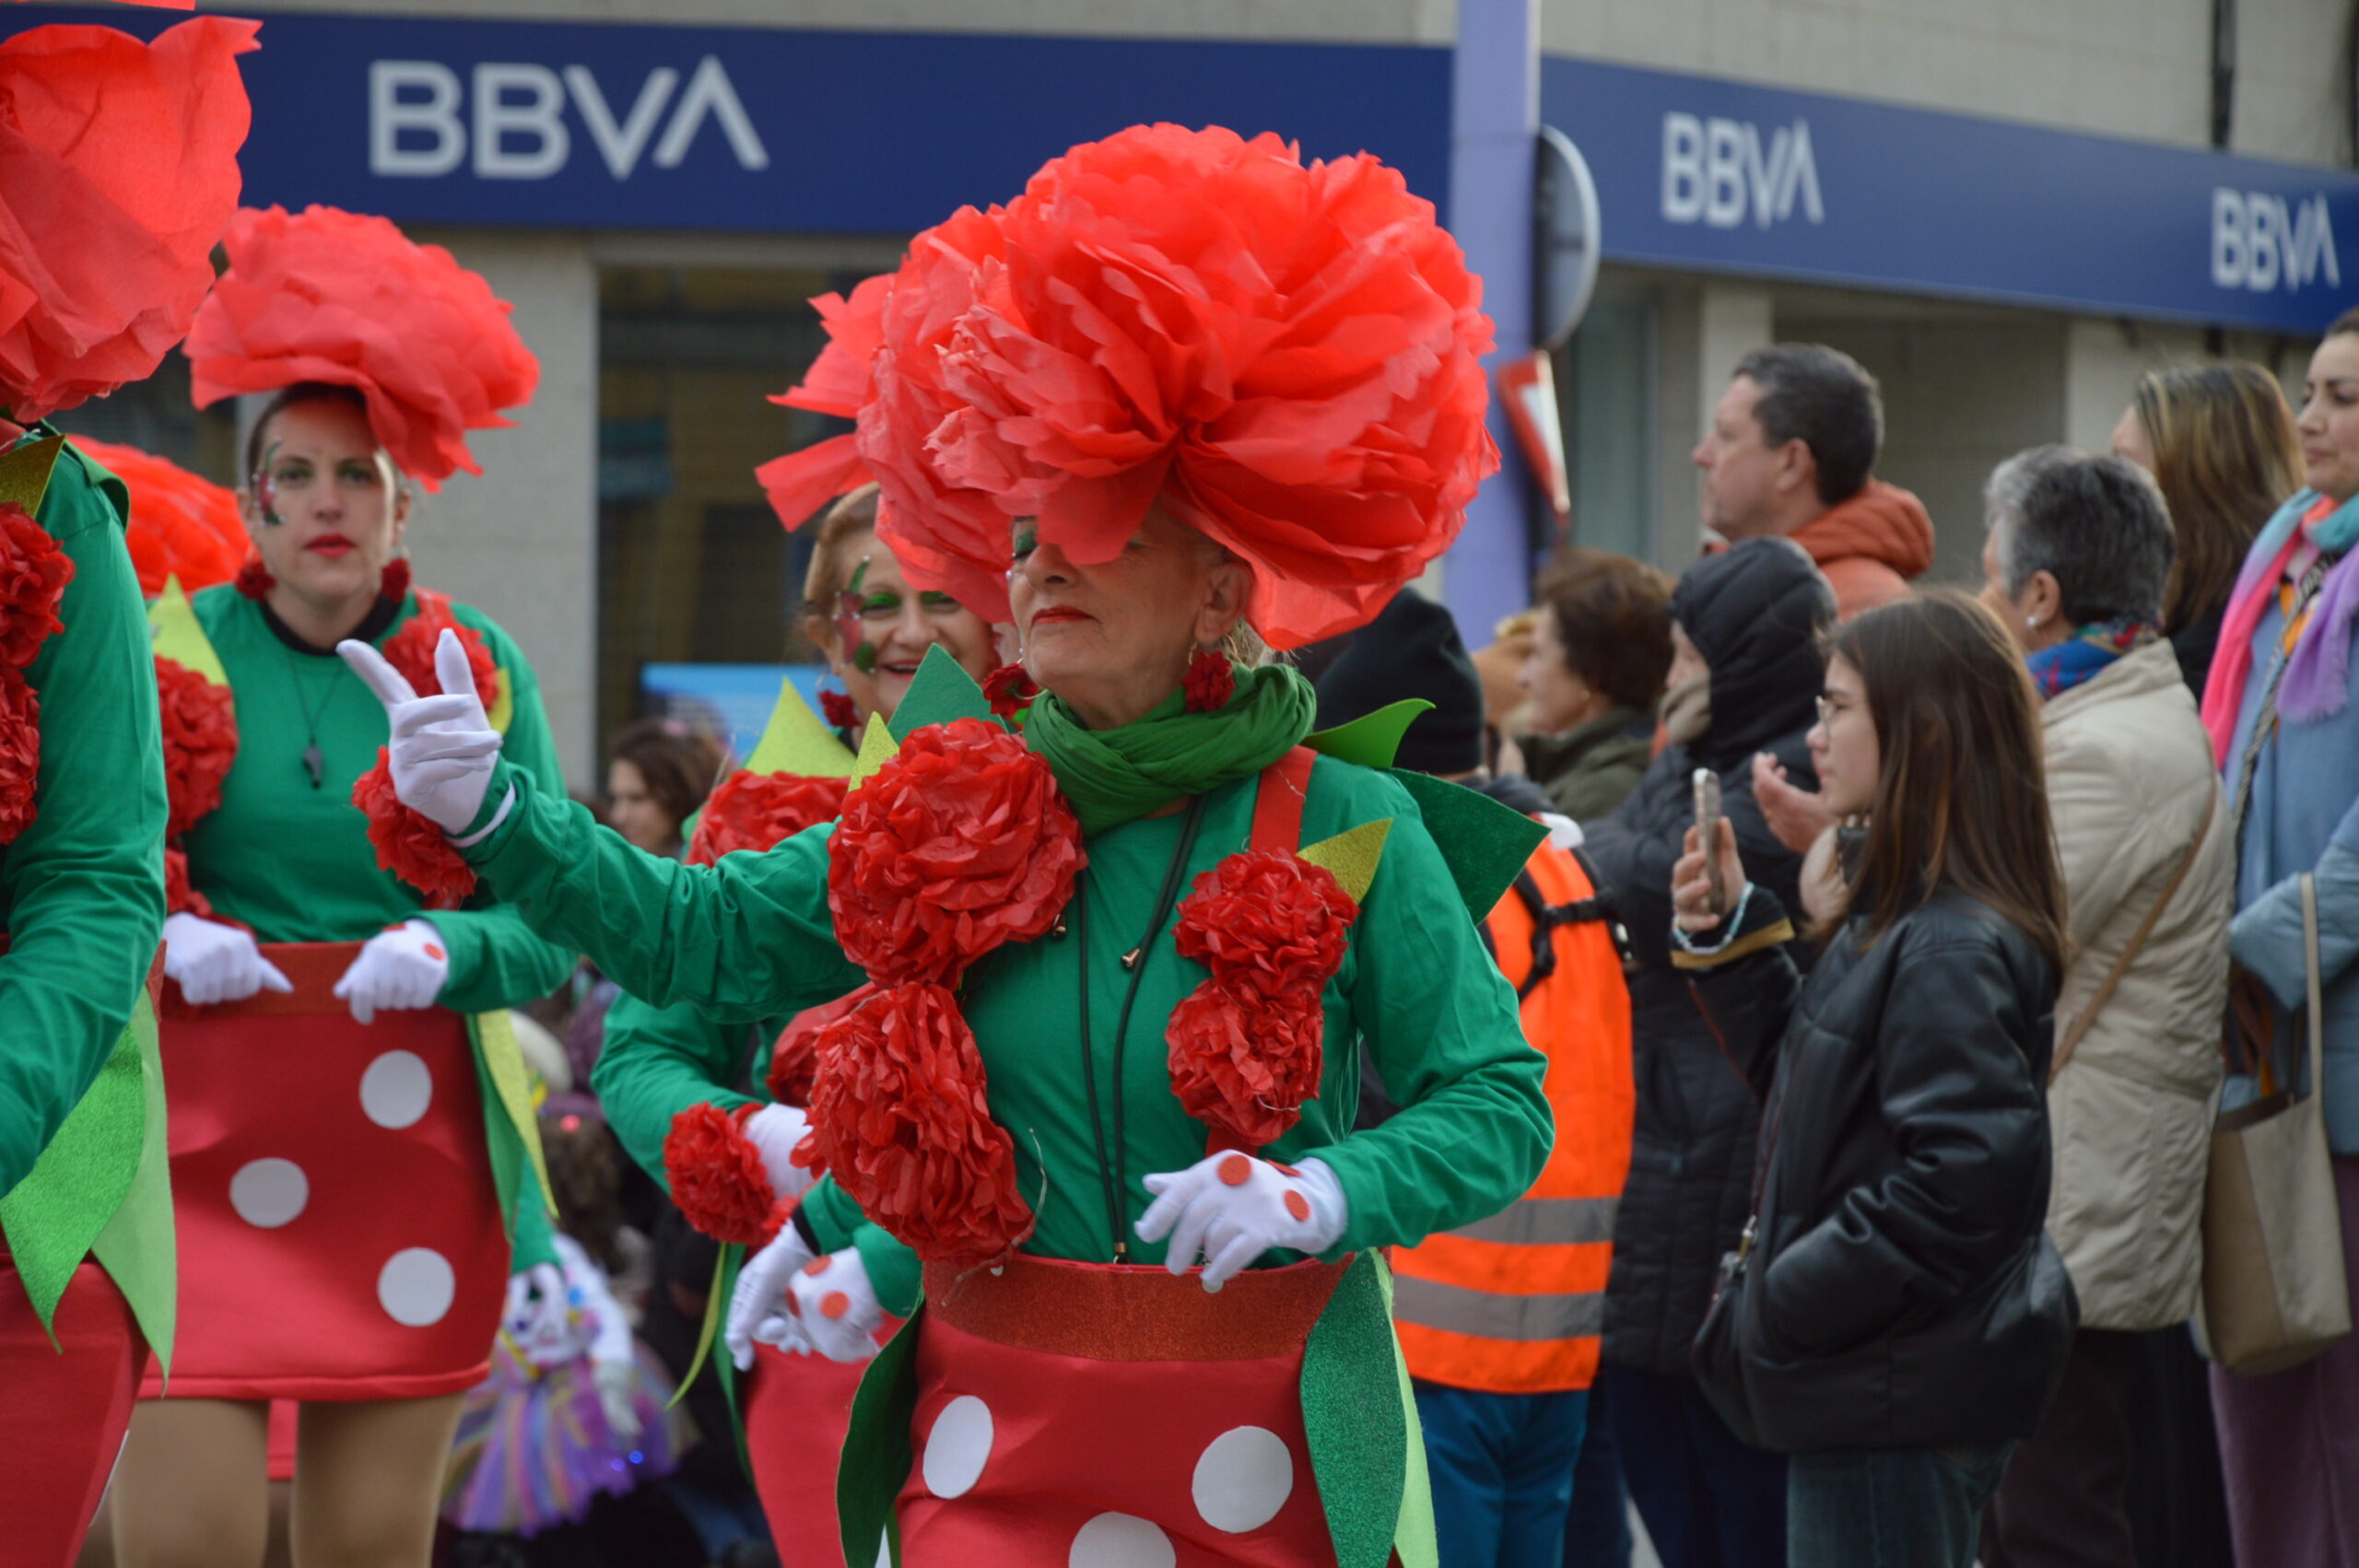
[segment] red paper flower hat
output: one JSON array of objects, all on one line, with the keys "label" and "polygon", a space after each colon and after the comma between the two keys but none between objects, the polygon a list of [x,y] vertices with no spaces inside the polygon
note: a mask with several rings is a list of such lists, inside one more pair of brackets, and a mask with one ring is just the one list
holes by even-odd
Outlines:
[{"label": "red paper flower hat", "polygon": [[857,420],[858,429],[764,464],[756,472],[782,523],[794,528],[831,499],[873,480],[880,485],[877,532],[918,586],[947,591],[988,620],[1005,621],[1010,527],[993,495],[945,480],[923,438],[956,406],[940,380],[941,356],[962,315],[972,303],[978,267],[1001,254],[1000,211],[966,208],[914,239],[898,271],[864,280],[848,298],[833,293],[812,300],[830,338],[802,383],[772,402]]},{"label": "red paper flower hat", "polygon": [[131,513],[126,540],[144,597],[159,594],[168,577],[176,577],[188,592],[237,578],[249,545],[235,494],[164,459],[133,447],[75,437],[74,445],[124,483],[131,495]]},{"label": "red paper flower hat", "polygon": [[35,27],[0,43],[0,406],[23,424],[147,377],[183,335],[213,280],[210,252],[234,211],[241,182],[235,157],[249,130],[250,108],[234,56],[255,48],[256,21],[207,17],[175,25],[148,44],[113,29],[75,25]]},{"label": "red paper flower hat", "polygon": [[364,395],[372,431],[401,469],[431,490],[456,470],[481,473],[466,446],[465,432],[511,425],[501,413],[530,401],[540,368],[509,321],[511,306],[441,247],[414,243],[388,220],[314,205],[293,216],[279,208],[239,210],[222,239],[229,264],[188,334],[194,402],[201,407],[234,394],[269,392],[309,380],[354,387]]},{"label": "red paper flower hat", "polygon": [[[1458,536],[1468,501],[1499,460],[1484,423],[1488,387],[1479,360],[1494,338],[1460,248],[1397,172],[1367,154],[1308,165],[1280,139],[1157,123],[1077,147],[1042,169],[995,225],[1002,252],[954,284],[946,305],[974,296],[924,373],[947,397],[904,412],[886,398],[890,335],[877,360],[879,438],[863,412],[861,448],[886,486],[920,453],[940,481],[991,495],[1002,514],[1037,518],[1039,534],[1085,563],[1111,559],[1156,500],[1254,567],[1249,619],[1273,646],[1294,647],[1361,626]],[[940,554],[982,568],[968,529],[947,527],[935,513],[901,507],[896,521]]]}]

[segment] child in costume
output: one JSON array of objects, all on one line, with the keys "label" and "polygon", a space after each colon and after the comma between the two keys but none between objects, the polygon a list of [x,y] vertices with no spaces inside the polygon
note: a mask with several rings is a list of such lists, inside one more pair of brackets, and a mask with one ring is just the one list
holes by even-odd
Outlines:
[{"label": "child in costume", "polygon": [[213,279],[208,252],[234,209],[249,108],[234,57],[252,48],[256,23],[209,18],[184,22],[147,43],[109,28],[37,27],[0,42],[0,1543],[9,1562],[60,1568],[78,1553],[120,1445],[143,1370],[169,1364],[172,1350],[174,1253],[150,978],[164,907],[159,846],[166,809],[156,700],[127,528],[125,486],[44,421],[147,374],[182,336]]},{"label": "child in costume", "polygon": [[239,212],[223,240],[229,264],[189,338],[196,400],[275,392],[246,441],[245,519],[257,553],[234,581],[188,595],[170,581],[151,611],[170,797],[163,1051],[172,1122],[171,1175],[184,1257],[175,1375],[146,1385],[114,1493],[117,1545],[124,1559],[251,1567],[264,1550],[267,1402],[299,1401],[293,1521],[298,1561],[424,1559],[461,1395],[483,1378],[514,1268],[545,1316],[562,1320],[567,1293],[548,1239],[531,1102],[506,1007],[554,990],[573,960],[488,898],[439,834],[397,806],[383,778],[383,718],[330,650],[357,637],[422,673],[445,629],[543,789],[563,790],[534,673],[511,640],[482,614],[411,582],[400,550],[415,482],[431,488],[470,460],[464,437],[529,398],[538,369],[484,280],[381,220],[319,208]]},{"label": "child in costume", "polygon": [[[1531,1188],[1551,1144],[1543,1068],[1474,929],[1544,830],[1468,790],[1386,766],[1402,713],[1311,736],[1312,691],[1296,671],[1228,657],[1241,623],[1285,648],[1362,625],[1449,543],[1496,455],[1483,425],[1489,329],[1459,250],[1395,172],[1366,156],[1309,166],[1278,139],[1153,125],[1072,150],[1002,212],[963,212],[915,241],[901,274],[829,322],[835,341],[872,344],[855,449],[883,486],[879,533],[917,580],[1019,629],[1023,668],[992,683],[1023,716],[1019,736],[941,659],[896,713],[898,740],[872,721],[840,819],[709,868],[656,862],[537,793],[464,693],[465,667],[446,640],[440,696],[420,698],[371,649],[345,645],[390,708],[395,786],[537,930],[589,950],[630,992],[746,1019],[859,992],[818,1035],[805,1139],[712,1135],[699,1166],[743,1190],[746,1221],[774,1234],[734,1285],[729,1341],[818,1342],[857,1330],[886,1308],[854,1227],[879,1225],[922,1264],[922,1302],[871,1366],[856,1403],[837,1498],[847,1562],[1251,1564],[1432,1562],[1432,1521],[1379,1250],[1498,1211]],[[1351,1130],[1364,1052],[1401,1110],[1377,1129]]]},{"label": "child in costume", "polygon": [[[689,860],[705,865],[735,849],[766,849],[791,833],[832,817],[839,808],[854,755],[843,743],[871,715],[890,721],[928,649],[943,647],[972,678],[986,675],[995,661],[992,626],[946,596],[913,590],[896,559],[874,540],[877,489],[872,483],[840,499],[820,521],[805,585],[804,626],[844,690],[822,694],[839,733],[826,733],[792,691],[783,694],[762,745],[745,767],[722,785],[695,827]],[[666,1140],[678,1126],[684,1150],[717,1117],[746,1117],[757,1139],[782,1120],[781,1149],[792,1151],[810,1089],[810,1045],[831,1009],[766,1020],[749,1029],[684,1004],[656,1009],[626,995],[614,1004],[594,1079],[615,1130],[651,1176],[667,1180]],[[858,1383],[875,1340],[863,1333],[841,1342],[849,1361],[792,1356],[769,1347],[735,1380],[736,1407],[745,1413],[745,1453],[786,1561],[842,1565],[833,1523],[836,1468]],[[700,1201],[710,1189],[698,1170],[683,1169],[673,1188],[689,1221],[727,1244],[753,1240]],[[905,1295],[916,1283],[905,1250],[889,1248],[903,1264]],[[791,527],[803,521],[807,509],[780,512]]]}]

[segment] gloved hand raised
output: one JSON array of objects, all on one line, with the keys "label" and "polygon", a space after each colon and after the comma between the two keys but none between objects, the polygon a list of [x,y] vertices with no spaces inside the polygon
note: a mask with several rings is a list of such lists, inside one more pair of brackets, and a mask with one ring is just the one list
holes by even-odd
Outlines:
[{"label": "gloved hand raised", "polygon": [[435,649],[436,672],[443,695],[419,697],[406,680],[371,645],[349,638],[338,644],[337,652],[386,708],[391,731],[388,744],[390,769],[398,800],[454,835],[464,832],[479,811],[500,750],[502,737],[492,728],[475,688],[466,652],[455,631],[445,628]]},{"label": "gloved hand raised", "polygon": [[352,1015],[360,1024],[371,1024],[377,1010],[414,1010],[434,1007],[449,973],[449,958],[437,929],[428,921],[413,919],[371,938],[333,989],[333,995],[348,1002]]},{"label": "gloved hand raised", "polygon": [[163,924],[165,974],[179,985],[186,1000],[198,1006],[242,1000],[265,989],[284,994],[292,992],[291,981],[262,954],[252,933],[241,928],[183,912],[169,916]]},{"label": "gloved hand raised", "polygon": [[1280,1246],[1312,1255],[1326,1251],[1343,1235],[1349,1209],[1339,1180],[1323,1162],[1306,1158],[1297,1171],[1234,1152],[1213,1154],[1180,1172],[1147,1175],[1143,1185],[1156,1197],[1133,1228],[1148,1243],[1170,1236],[1165,1266],[1174,1274],[1184,1274],[1201,1253],[1206,1262],[1202,1281],[1207,1292],[1218,1292],[1227,1281],[1270,1249]]}]

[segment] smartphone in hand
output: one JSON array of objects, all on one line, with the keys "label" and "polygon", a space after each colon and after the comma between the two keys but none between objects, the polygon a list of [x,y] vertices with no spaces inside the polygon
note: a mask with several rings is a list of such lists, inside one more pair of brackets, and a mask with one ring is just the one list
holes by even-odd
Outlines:
[{"label": "smartphone in hand", "polygon": [[1697,767],[1692,775],[1695,806],[1695,824],[1698,842],[1706,857],[1708,885],[1707,907],[1711,914],[1723,917],[1728,911],[1728,893],[1721,872],[1717,836],[1721,812],[1721,788],[1718,777],[1710,768]]}]

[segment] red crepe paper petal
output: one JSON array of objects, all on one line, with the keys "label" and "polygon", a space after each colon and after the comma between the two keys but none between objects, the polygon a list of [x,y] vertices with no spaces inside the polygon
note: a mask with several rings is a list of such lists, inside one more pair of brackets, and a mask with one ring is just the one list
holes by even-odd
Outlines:
[{"label": "red crepe paper petal", "polygon": [[1232,854],[1196,878],[1191,894],[1181,904],[1174,934],[1179,953],[1210,968],[1215,979],[1235,990],[1266,997],[1320,988],[1339,970],[1357,907],[1331,872],[1289,852],[1261,850]]},{"label": "red crepe paper petal", "polygon": [[276,579],[258,557],[252,557],[243,562],[239,568],[233,580],[236,591],[242,596],[256,602],[263,601],[276,585]]},{"label": "red crepe paper petal", "polygon": [[[1488,387],[1479,362],[1494,334],[1460,249],[1397,172],[1367,154],[1304,166],[1297,148],[1275,138],[1157,123],[1077,147],[1042,169],[994,225],[995,261],[956,278],[928,278],[959,320],[921,374],[933,395],[899,407],[887,395],[892,333],[877,362],[878,401],[862,419],[863,450],[884,482],[921,445],[932,474],[991,495],[1004,516],[1034,516],[1040,537],[1086,563],[1112,558],[1156,499],[1256,568],[1248,618],[1276,647],[1293,647],[1360,626],[1457,537],[1468,501],[1499,460],[1484,423]],[[897,523],[946,556],[969,556],[966,532],[913,505]]]},{"label": "red crepe paper petal", "polygon": [[250,108],[234,56],[255,48],[256,21],[207,17],[178,24],[147,44],[111,28],[73,25],[36,27],[0,42],[0,404],[24,424],[147,377],[183,336],[214,279],[209,252],[234,211],[241,181],[235,157],[249,130]]},{"label": "red crepe paper petal", "polygon": [[40,708],[38,696],[17,668],[0,663],[0,846],[13,841],[36,819],[40,746]]},{"label": "red crepe paper petal", "polygon": [[1086,860],[1079,825],[1062,797],[1047,763],[1000,725],[976,718],[914,731],[874,777],[851,792],[830,846],[829,905],[844,952],[880,983],[916,980],[953,983],[968,965],[1003,942],[1038,938],[1054,924]]},{"label": "red crepe paper petal", "polygon": [[452,845],[438,824],[399,802],[391,778],[388,750],[381,747],[377,764],[355,782],[352,803],[369,817],[368,836],[380,865],[419,892],[432,909],[455,909],[475,888],[476,873]]},{"label": "red crepe paper petal", "polygon": [[1034,1219],[1017,1187],[1013,1138],[991,1117],[984,1093],[984,1072],[973,1036],[950,992],[937,984],[893,986],[828,1025],[819,1039],[820,1070],[811,1094],[811,1137],[797,1161],[828,1172],[871,1219],[908,1245],[925,1261],[972,1267],[1004,1257],[1031,1234]]},{"label": "red crepe paper petal", "polygon": [[1186,708],[1192,712],[1213,712],[1226,705],[1234,694],[1236,684],[1233,663],[1226,655],[1205,649],[1197,653],[1191,660],[1183,678]]},{"label": "red crepe paper petal", "polygon": [[1020,663],[1003,664],[991,672],[982,684],[982,690],[992,712],[1003,718],[1014,719],[1039,696],[1039,688]]},{"label": "red crepe paper petal", "polygon": [[848,787],[848,779],[740,771],[723,782],[706,802],[686,859],[690,864],[711,864],[726,854],[741,850],[765,851],[792,835],[839,814]]},{"label": "red crepe paper petal", "polygon": [[194,400],[200,408],[229,395],[274,391],[297,382],[318,381],[357,388],[364,395],[372,431],[398,465],[431,491],[455,470],[481,473],[465,442],[466,432],[511,425],[501,412],[528,403],[537,384],[540,366],[510,322],[511,306],[441,247],[414,243],[388,220],[315,205],[294,216],[278,207],[239,210],[221,240],[230,263],[188,333]]},{"label": "red crepe paper petal", "polygon": [[75,565],[49,533],[19,504],[0,503],[0,667],[21,670],[29,666],[46,639],[63,627],[58,614],[64,590],[75,576]]},{"label": "red crepe paper petal", "polygon": [[1318,992],[1285,993],[1277,998],[1241,997],[1212,981],[1189,993],[1174,1009],[1166,1033],[1173,1093],[1191,1117],[1230,1135],[1236,1146],[1256,1150],[1278,1140],[1299,1120],[1302,1101],[1316,1095],[1323,1068],[1323,1019]]},{"label": "red crepe paper petal", "polygon": [[412,572],[409,561],[405,557],[396,556],[389,560],[381,571],[379,591],[380,596],[399,602],[406,598],[412,587]]},{"label": "red crepe paper petal", "polygon": [[760,1151],[741,1130],[742,1113],[728,1112],[708,1103],[682,1109],[674,1118],[663,1149],[665,1173],[675,1203],[696,1230],[722,1243],[759,1247],[773,1238],[792,1210],[776,1199]]},{"label": "red crepe paper petal", "polygon": [[234,492],[135,447],[76,437],[73,445],[124,483],[131,496],[126,543],[145,597],[159,594],[168,577],[176,577],[188,592],[234,579],[251,544]]},{"label": "red crepe paper petal", "polygon": [[187,913],[207,918],[212,917],[212,907],[206,896],[194,891],[190,882],[185,852],[180,848],[168,847],[165,851],[165,873],[168,914]]},{"label": "red crepe paper petal", "polygon": [[457,622],[447,597],[430,591],[418,591],[418,611],[382,646],[382,654],[421,696],[441,692],[434,655],[443,629],[455,629],[466,651],[478,696],[487,712],[497,705],[502,675],[480,629]]},{"label": "red crepe paper petal", "polygon": [[231,691],[169,658],[155,659],[169,807],[168,837],[177,838],[219,805],[222,783],[235,759],[239,739]]},{"label": "red crepe paper petal", "polygon": [[848,731],[856,727],[860,721],[857,708],[848,693],[823,689],[820,693],[821,708],[825,723],[838,730]]},{"label": "red crepe paper petal", "polygon": [[877,990],[874,986],[864,986],[836,1000],[803,1011],[788,1023],[774,1043],[765,1082],[774,1101],[800,1108],[808,1107],[818,1068],[818,1042],[826,1028],[868,1000]]}]

